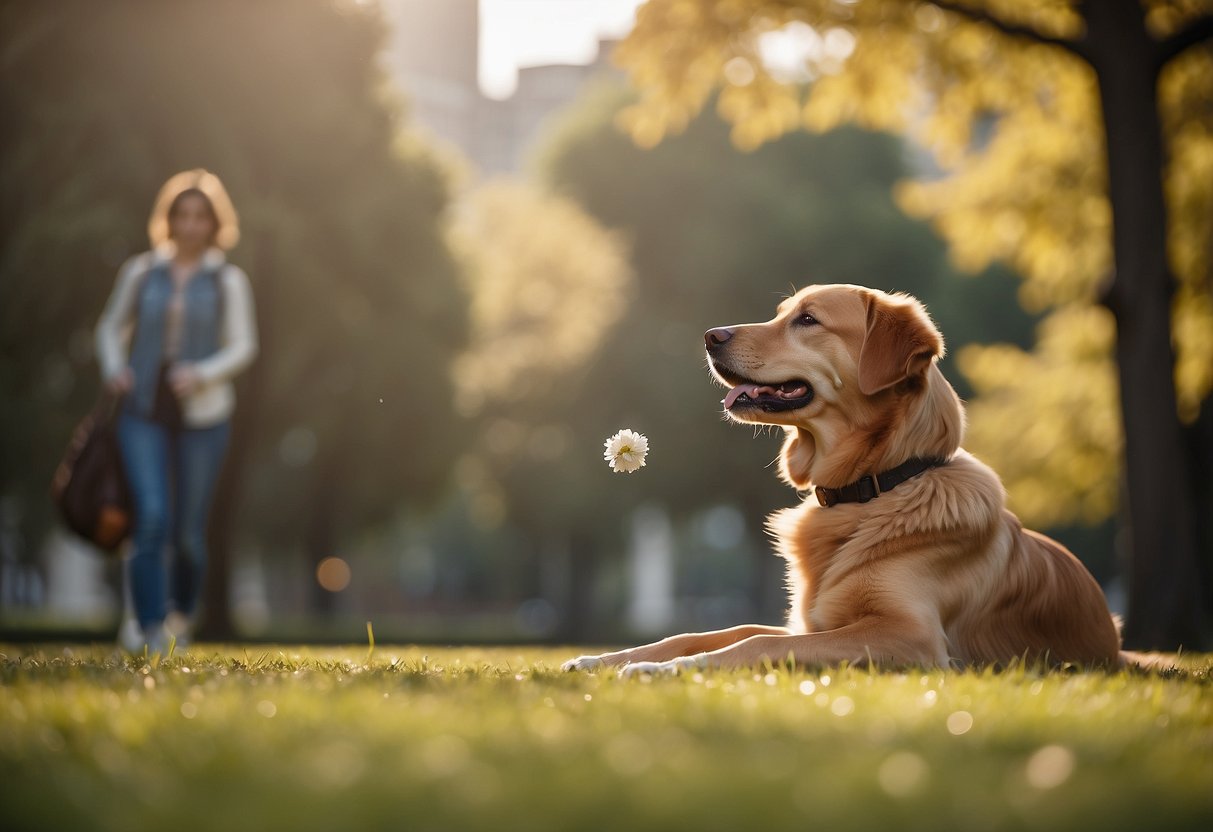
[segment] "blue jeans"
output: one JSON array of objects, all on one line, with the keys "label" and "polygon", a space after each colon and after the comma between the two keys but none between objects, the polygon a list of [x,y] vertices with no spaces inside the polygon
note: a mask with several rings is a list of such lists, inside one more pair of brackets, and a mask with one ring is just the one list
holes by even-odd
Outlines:
[{"label": "blue jeans", "polygon": [[[170,591],[175,609],[188,617],[194,613],[201,590],[207,559],[206,525],[213,493],[229,438],[229,422],[201,429],[184,429],[175,433],[158,424],[124,410],[118,418],[117,435],[134,505],[133,556],[129,561],[130,582],[136,617],[145,634],[165,619]],[[168,543],[174,551],[171,566],[165,562]]]}]

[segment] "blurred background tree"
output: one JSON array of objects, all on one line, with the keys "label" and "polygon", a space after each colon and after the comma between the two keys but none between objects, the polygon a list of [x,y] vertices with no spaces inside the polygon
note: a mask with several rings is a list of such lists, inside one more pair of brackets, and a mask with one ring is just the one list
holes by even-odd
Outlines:
[{"label": "blurred background tree", "polygon": [[[973,410],[973,448],[1005,473],[1016,506],[1029,522],[1091,521],[1119,507],[1129,561],[1129,601],[1126,641],[1130,646],[1168,648],[1206,645],[1213,594],[1213,415],[1208,401],[1213,382],[1213,121],[1213,9],[1203,0],[1096,0],[1020,2],[961,0],[652,0],[638,11],[637,26],[617,52],[643,96],[623,117],[635,140],[647,147],[684,128],[719,90],[716,106],[738,146],[748,150],[798,127],[822,132],[846,123],[913,135],[933,151],[939,174],[898,188],[899,204],[915,215],[931,218],[949,242],[954,263],[971,271],[1002,259],[1022,274],[1021,300],[1032,312],[1049,312],[1033,353],[1000,346],[962,353],[962,366],[981,395]],[[790,42],[799,50],[792,64],[771,61],[772,47]],[[1040,423],[1028,452],[1021,427]],[[1120,496],[1114,495],[1117,469],[1123,470]]]},{"label": "blurred background tree", "polygon": [[470,500],[471,519],[479,526],[501,532],[507,524],[527,542],[512,560],[513,588],[519,596],[546,599],[566,638],[587,638],[587,597],[605,526],[607,537],[618,530],[619,516],[603,518],[594,503],[604,495],[592,489],[598,465],[593,449],[610,431],[598,412],[616,392],[586,387],[586,371],[611,349],[610,336],[630,329],[628,302],[635,297],[628,248],[620,234],[608,231],[573,201],[520,182],[497,181],[481,187],[464,200],[453,233],[464,264],[470,303],[471,335],[469,347],[457,361],[456,380],[460,410],[476,424],[458,464],[460,480]]},{"label": "blurred background tree", "polygon": [[[259,542],[269,552],[302,554],[305,575],[358,531],[397,512],[402,502],[431,500],[440,494],[460,428],[452,406],[451,361],[466,339],[465,302],[442,226],[449,195],[445,172],[431,153],[401,132],[403,111],[391,98],[375,58],[385,32],[374,5],[313,0],[189,3],[67,1],[52,3],[3,2],[0,103],[10,126],[0,139],[3,208],[0,223],[0,494],[20,503],[27,558],[49,522],[46,484],[74,420],[84,413],[99,389],[90,333],[123,259],[147,247],[144,228],[153,197],[165,177],[181,169],[205,166],[224,178],[242,215],[244,239],[231,258],[251,273],[263,347],[253,370],[241,379],[232,450],[214,510],[212,583],[205,600],[211,635],[231,635],[226,588],[229,553],[235,540]],[[323,607],[330,596],[317,588],[315,602]]]}]

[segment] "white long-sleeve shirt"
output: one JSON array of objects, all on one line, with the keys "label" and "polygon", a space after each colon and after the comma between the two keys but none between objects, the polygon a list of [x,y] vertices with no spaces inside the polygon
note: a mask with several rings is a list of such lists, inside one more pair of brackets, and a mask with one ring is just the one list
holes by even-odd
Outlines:
[{"label": "white long-sleeve shirt", "polygon": [[[192,364],[201,381],[194,391],[181,399],[183,420],[186,426],[196,428],[212,426],[229,418],[235,406],[235,395],[231,379],[250,365],[259,351],[252,294],[248,277],[240,268],[227,262],[222,250],[211,248],[205,254],[200,265],[204,269],[218,269],[224,309],[218,352]],[[108,380],[119,374],[128,366],[130,343],[139,289],[147,272],[152,266],[171,258],[171,250],[154,250],[132,257],[123,264],[95,331],[95,347],[103,379]]]}]

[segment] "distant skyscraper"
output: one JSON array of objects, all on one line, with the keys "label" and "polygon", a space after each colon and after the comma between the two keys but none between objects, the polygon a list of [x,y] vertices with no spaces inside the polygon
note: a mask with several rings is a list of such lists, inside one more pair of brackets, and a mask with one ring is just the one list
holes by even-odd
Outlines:
[{"label": "distant skyscraper", "polygon": [[478,86],[479,27],[478,0],[383,0],[385,15],[393,29],[384,64],[404,90],[413,122],[456,147],[484,175],[519,172],[531,147],[553,115],[572,103],[589,77],[606,69],[605,57],[613,43],[602,42],[597,60],[589,65],[557,65],[521,68],[516,93],[504,102],[483,97]]},{"label": "distant skyscraper", "polygon": [[384,15],[393,29],[385,56],[385,66],[406,92],[412,121],[452,144],[470,158],[474,158],[477,120],[481,102],[477,76],[478,68],[479,28],[478,0],[383,0]]}]

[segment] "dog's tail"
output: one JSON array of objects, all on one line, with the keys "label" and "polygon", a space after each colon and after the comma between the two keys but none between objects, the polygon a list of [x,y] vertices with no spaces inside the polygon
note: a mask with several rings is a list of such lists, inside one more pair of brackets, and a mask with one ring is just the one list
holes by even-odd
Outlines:
[{"label": "dog's tail", "polygon": [[[1133,669],[1154,673],[1180,671],[1175,654],[1158,652],[1144,652],[1121,650],[1119,654],[1119,665],[1121,669]],[[1115,613],[1112,617],[1118,636],[1123,636],[1123,618]]]},{"label": "dog's tail", "polygon": [[1176,655],[1171,653],[1130,651],[1122,650],[1119,654],[1121,669],[1134,669],[1154,673],[1179,671],[1180,667],[1175,661]]}]

